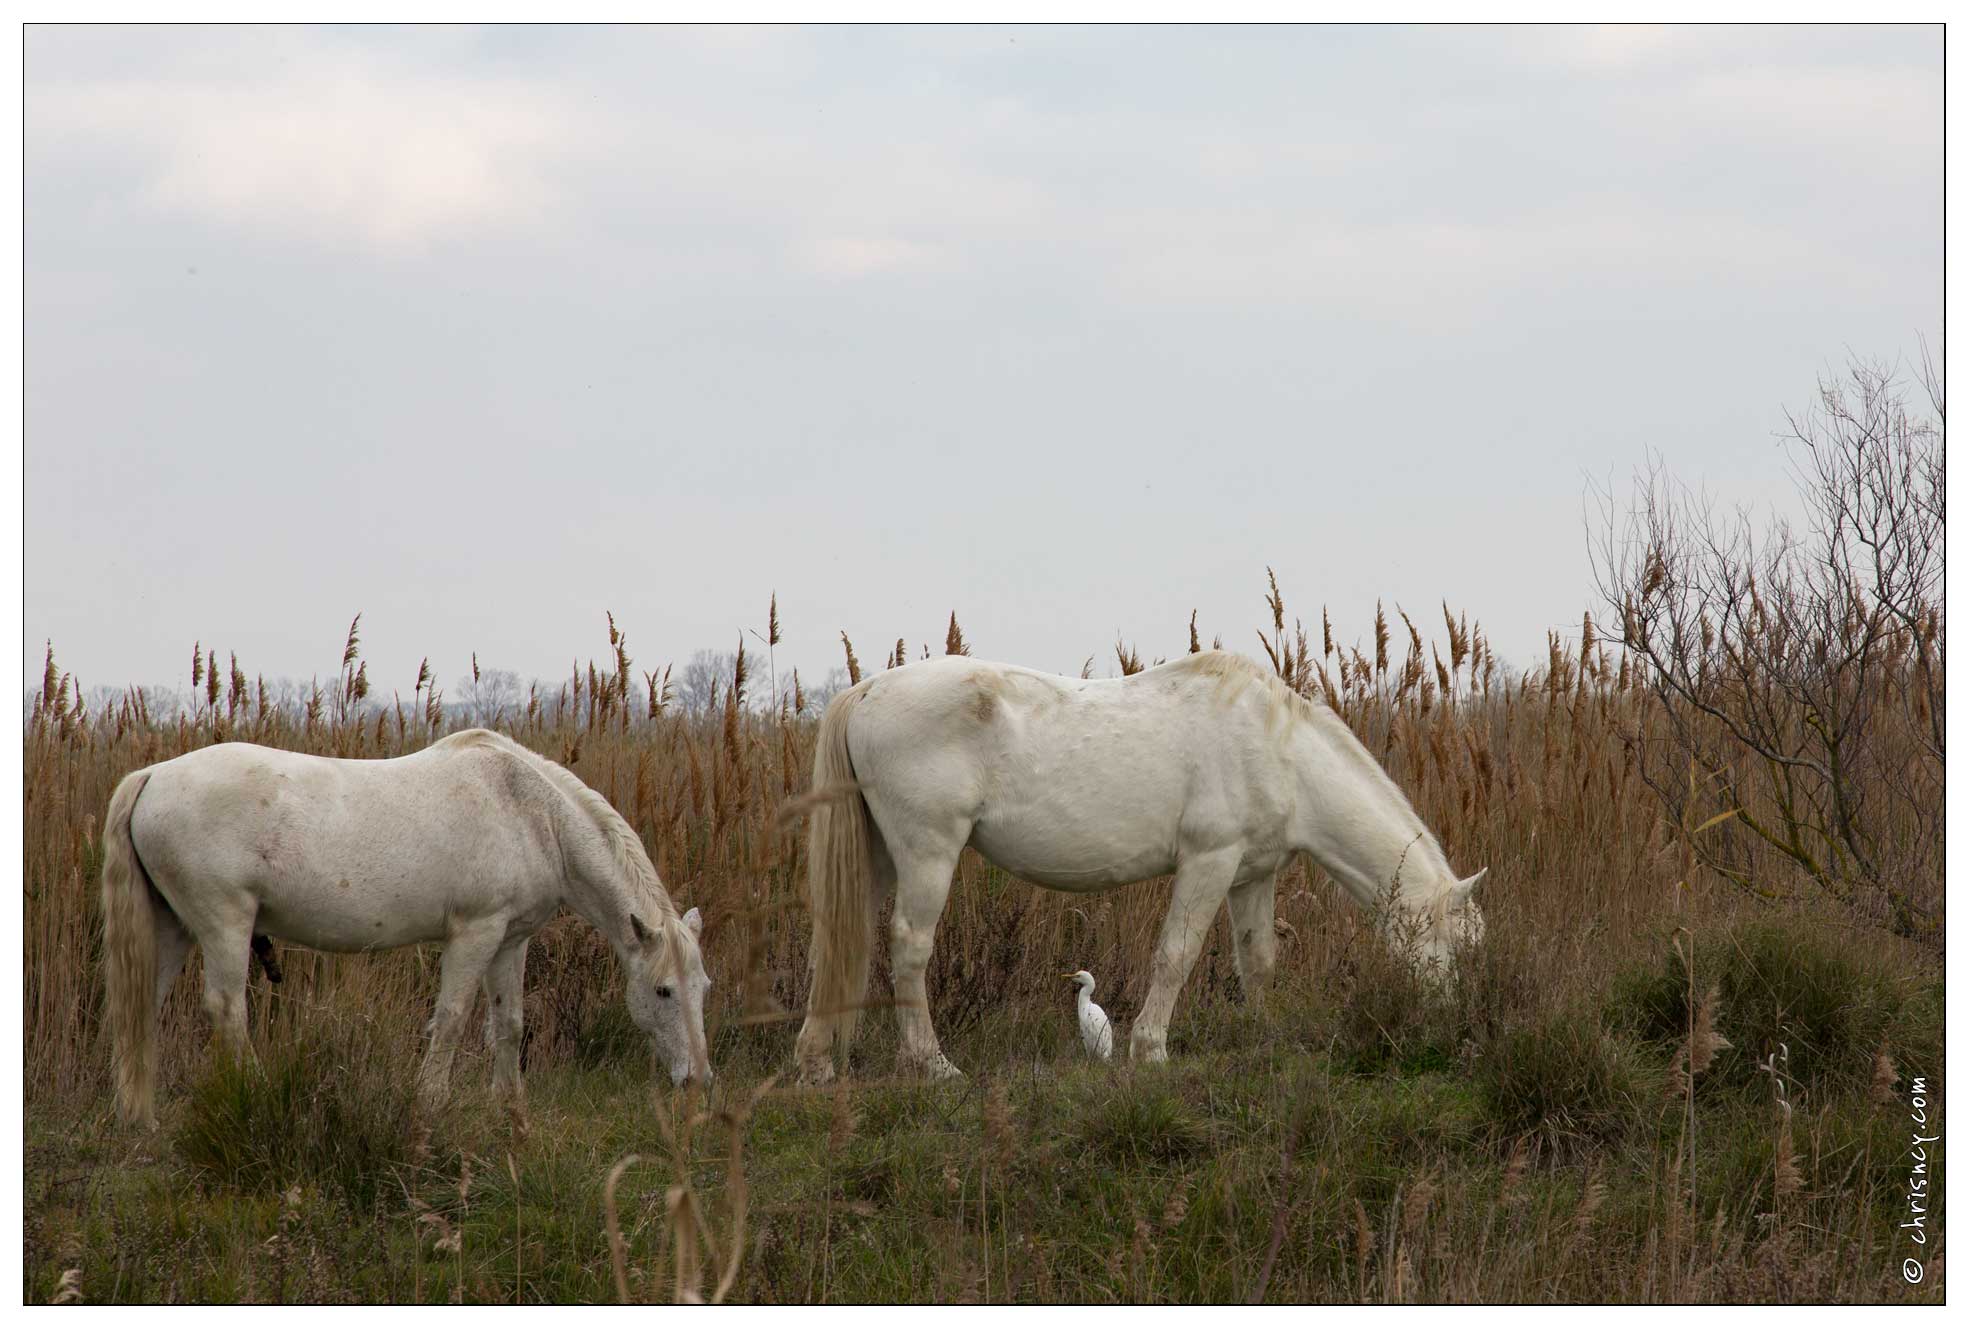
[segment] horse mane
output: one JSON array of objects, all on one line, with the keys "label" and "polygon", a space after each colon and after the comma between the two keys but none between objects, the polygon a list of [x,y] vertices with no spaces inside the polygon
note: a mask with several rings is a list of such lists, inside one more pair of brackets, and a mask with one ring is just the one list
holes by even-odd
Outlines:
[{"label": "horse mane", "polygon": [[639,836],[607,799],[566,768],[503,734],[480,727],[450,735],[431,746],[451,749],[484,748],[514,754],[543,775],[586,815],[602,834],[620,873],[641,905],[654,915],[651,925],[666,936],[682,925],[679,913],[660,880]]},{"label": "horse mane", "polygon": [[1322,700],[1301,695],[1271,670],[1244,655],[1219,649],[1192,654],[1168,667],[1186,669],[1199,675],[1254,681],[1267,689],[1272,700],[1286,715],[1313,726],[1331,741],[1331,745],[1346,757],[1362,778],[1376,785],[1410,817],[1421,834],[1419,843],[1435,858],[1437,867],[1454,878],[1439,840],[1419,814],[1406,794],[1360,741],[1346,721]]},{"label": "horse mane", "polygon": [[1213,649],[1191,654],[1169,664],[1166,668],[1225,680],[1233,684],[1254,683],[1264,688],[1273,702],[1286,714],[1317,722],[1325,716],[1338,720],[1323,703],[1299,694],[1274,672],[1243,654],[1221,649]]}]

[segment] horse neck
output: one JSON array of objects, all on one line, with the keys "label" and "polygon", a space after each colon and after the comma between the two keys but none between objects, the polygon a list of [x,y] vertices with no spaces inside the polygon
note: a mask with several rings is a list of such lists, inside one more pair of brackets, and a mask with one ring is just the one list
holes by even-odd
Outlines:
[{"label": "horse neck", "polygon": [[1399,875],[1399,896],[1405,903],[1431,902],[1455,881],[1438,844],[1399,789],[1337,716],[1300,719],[1296,747],[1296,772],[1299,783],[1294,843],[1328,871],[1357,902],[1368,907],[1384,899]]},{"label": "horse neck", "polygon": [[663,928],[676,913],[662,893],[651,868],[647,884],[625,859],[631,853],[641,853],[641,846],[618,846],[608,829],[577,800],[572,800],[563,834],[573,842],[565,856],[567,864],[568,906],[600,932],[621,955],[637,946],[630,914],[637,914],[652,931]]}]

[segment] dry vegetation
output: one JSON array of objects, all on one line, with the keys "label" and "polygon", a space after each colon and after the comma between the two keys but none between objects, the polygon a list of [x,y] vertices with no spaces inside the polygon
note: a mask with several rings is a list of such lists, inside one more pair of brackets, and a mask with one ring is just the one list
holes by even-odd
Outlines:
[{"label": "dry vegetation", "polygon": [[[85,714],[51,655],[25,731],[26,1296],[31,1299],[1939,1300],[1944,1293],[1940,1178],[1917,1251],[1897,1225],[1907,1219],[1911,1077],[1942,1098],[1940,770],[1932,780],[1854,776],[1920,759],[1940,689],[1926,703],[1908,688],[1941,674],[1936,615],[1876,635],[1843,779],[1864,781],[1874,882],[1833,874],[1809,843],[1810,803],[1729,738],[1729,690],[1763,682],[1741,650],[1692,637],[1731,669],[1686,670],[1686,692],[1587,617],[1535,670],[1507,674],[1479,626],[1445,607],[1348,643],[1291,615],[1274,581],[1260,649],[1293,686],[1337,709],[1439,832],[1452,864],[1487,865],[1488,939],[1446,991],[1418,985],[1318,871],[1296,864],[1280,881],[1280,988],[1264,1017],[1241,1004],[1222,923],[1172,1026],[1172,1066],[1111,1071],[1082,1062],[1061,971],[1087,967],[1119,1025],[1138,1008],[1165,899],[1165,882],[1085,900],[1027,888],[966,853],[929,979],[944,1046],[973,1079],[958,1089],[888,1082],[889,1020],[868,1021],[860,1079],[837,1093],[774,1085],[805,996],[800,845],[774,828],[779,808],[804,786],[816,715],[795,681],[747,654],[712,712],[684,716],[611,621],[609,653],[499,726],[604,793],[642,835],[672,894],[705,910],[708,961],[725,1003],[714,1014],[717,1112],[650,1089],[604,943],[572,917],[549,927],[529,953],[526,1054],[536,1116],[529,1138],[510,1132],[470,1064],[441,1123],[411,1125],[406,1095],[435,979],[432,953],[347,958],[283,949],[284,982],[255,975],[258,1067],[207,1069],[194,975],[181,980],[165,1022],[164,1129],[153,1138],[109,1126],[100,1016],[99,822],[128,770],[234,738],[344,757],[390,757],[427,745],[447,723],[425,674],[410,700],[378,706],[352,629],[341,678],[283,711],[214,651],[194,662],[195,710],[157,715],[134,691],[113,709]],[[1804,744],[1826,726],[1824,707],[1769,710],[1770,724]],[[1919,1254],[1924,1281],[1902,1282],[1902,1257]]]}]

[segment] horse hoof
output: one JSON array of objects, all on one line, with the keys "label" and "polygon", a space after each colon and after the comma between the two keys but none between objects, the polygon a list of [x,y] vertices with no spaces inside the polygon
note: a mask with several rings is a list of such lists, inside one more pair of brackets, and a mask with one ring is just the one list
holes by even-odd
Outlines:
[{"label": "horse hoof", "polygon": [[835,1070],[831,1060],[806,1063],[802,1065],[798,1081],[800,1085],[807,1087],[822,1087],[831,1083],[835,1078]]},{"label": "horse hoof", "polygon": [[917,1076],[929,1082],[945,1082],[960,1081],[966,1078],[963,1072],[940,1053],[927,1060],[916,1063],[913,1068]]}]

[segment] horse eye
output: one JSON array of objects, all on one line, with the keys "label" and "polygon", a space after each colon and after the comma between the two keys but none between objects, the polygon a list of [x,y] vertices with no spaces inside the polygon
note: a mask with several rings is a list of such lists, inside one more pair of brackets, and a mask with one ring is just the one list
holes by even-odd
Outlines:
[{"label": "horse eye", "polygon": [[671,998],[672,994],[672,989],[667,985],[659,985],[656,989],[656,994],[658,998],[667,1000]]}]

